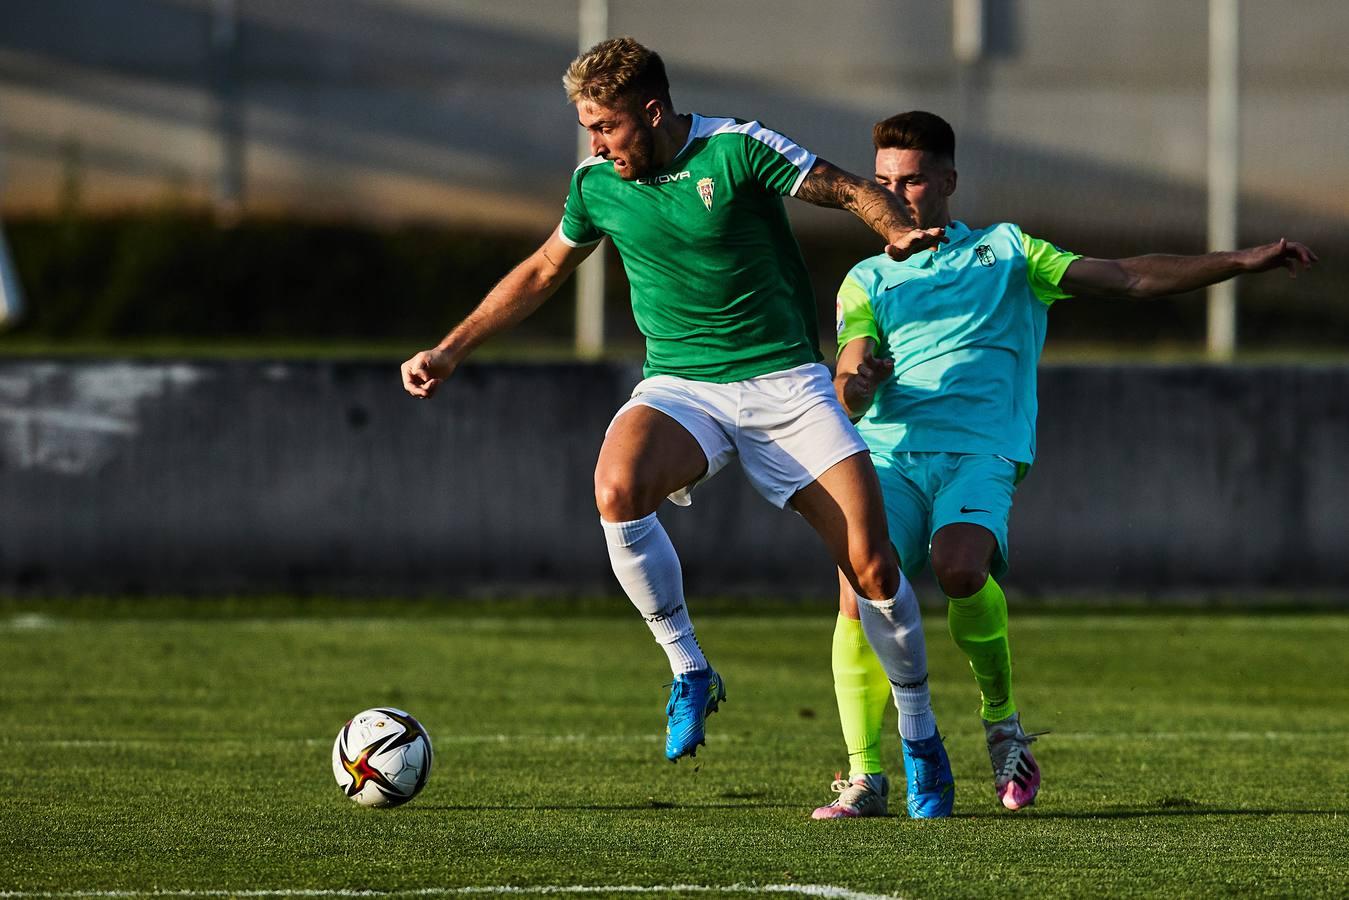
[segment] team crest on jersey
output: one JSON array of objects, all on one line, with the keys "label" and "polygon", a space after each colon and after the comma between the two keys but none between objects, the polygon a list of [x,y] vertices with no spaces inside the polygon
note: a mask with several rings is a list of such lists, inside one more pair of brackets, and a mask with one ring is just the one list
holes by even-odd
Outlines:
[{"label": "team crest on jersey", "polygon": [[708,211],[712,211],[714,188],[714,180],[711,178],[702,178],[697,183],[697,188],[700,196],[704,204]]},{"label": "team crest on jersey", "polygon": [[980,244],[975,249],[975,253],[979,263],[986,267],[991,267],[996,263],[996,258],[990,246],[986,244]]}]

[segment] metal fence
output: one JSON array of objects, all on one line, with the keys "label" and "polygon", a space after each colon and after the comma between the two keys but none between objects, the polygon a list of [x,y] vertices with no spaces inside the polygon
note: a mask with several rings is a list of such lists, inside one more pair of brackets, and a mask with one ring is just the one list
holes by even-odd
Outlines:
[{"label": "metal fence", "polygon": [[[961,182],[953,210],[971,223],[1011,219],[1063,245],[1101,256],[1150,248],[1203,249],[1208,231],[1210,6],[1231,5],[1239,11],[1238,237],[1243,243],[1292,234],[1332,251],[1343,244],[1349,208],[1349,6],[1335,0],[1268,3],[1072,0],[963,0],[950,4],[879,0],[749,2],[609,0],[607,31],[634,34],[666,56],[678,108],[761,119],[843,166],[869,173],[871,122],[903,108],[925,108],[944,114],[957,128]],[[6,4],[0,34],[0,139],[4,162],[0,209],[9,215],[70,205],[100,209],[182,201],[218,204],[227,214],[284,212],[378,220],[428,219],[543,232],[556,221],[577,146],[574,115],[564,102],[558,76],[577,49],[580,3],[504,0],[48,0]],[[1328,252],[1320,275],[1293,302],[1337,305],[1349,281],[1344,253]],[[868,247],[866,233],[837,215],[792,205],[802,232],[844,235]],[[956,24],[972,8],[982,16],[976,44]]]}]

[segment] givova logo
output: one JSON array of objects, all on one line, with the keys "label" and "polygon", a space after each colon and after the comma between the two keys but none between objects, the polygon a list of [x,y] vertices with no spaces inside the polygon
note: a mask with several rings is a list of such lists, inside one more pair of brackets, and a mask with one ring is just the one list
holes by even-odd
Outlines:
[{"label": "givova logo", "polygon": [[686,170],[678,173],[670,174],[664,174],[646,178],[640,178],[636,179],[636,183],[641,185],[664,184],[686,180],[691,177],[690,172]]}]

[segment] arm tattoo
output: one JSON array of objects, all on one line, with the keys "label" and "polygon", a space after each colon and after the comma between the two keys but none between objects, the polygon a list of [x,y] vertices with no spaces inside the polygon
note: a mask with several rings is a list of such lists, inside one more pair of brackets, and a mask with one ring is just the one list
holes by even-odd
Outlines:
[{"label": "arm tattoo", "polygon": [[880,235],[888,239],[897,233],[913,227],[907,211],[886,191],[873,183],[865,181],[822,160],[818,160],[798,189],[796,197],[814,205],[849,210]]},{"label": "arm tattoo", "polygon": [[828,163],[818,161],[797,189],[796,197],[814,205],[832,208],[848,208],[855,197],[855,186],[845,177],[845,173]]}]

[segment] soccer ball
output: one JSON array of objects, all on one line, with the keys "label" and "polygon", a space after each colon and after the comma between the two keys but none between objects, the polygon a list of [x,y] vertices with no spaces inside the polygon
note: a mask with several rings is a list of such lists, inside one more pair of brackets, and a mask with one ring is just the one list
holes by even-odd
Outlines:
[{"label": "soccer ball", "polygon": [[360,805],[372,807],[393,807],[409,801],[425,786],[432,764],[432,745],[428,734],[421,724],[407,712],[391,707],[377,707],[358,713],[338,733],[332,752],[333,772],[339,786],[348,797]]}]

